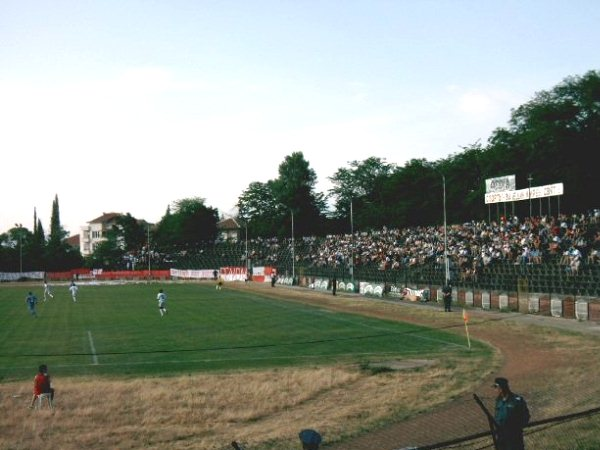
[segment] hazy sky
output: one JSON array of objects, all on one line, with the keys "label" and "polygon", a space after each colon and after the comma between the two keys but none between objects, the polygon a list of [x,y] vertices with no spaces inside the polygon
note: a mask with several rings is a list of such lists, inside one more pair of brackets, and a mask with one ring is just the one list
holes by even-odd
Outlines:
[{"label": "hazy sky", "polygon": [[424,0],[364,1],[68,0],[0,0],[0,147],[2,151],[0,233],[19,223],[32,230],[34,206],[48,232],[53,198],[58,194],[62,225],[73,235],[81,226],[105,212],[129,212],[137,218],[158,222],[172,201],[197,196],[227,214],[250,183],[277,178],[279,164],[294,151],[302,151],[317,175],[319,193],[331,188],[327,178],[350,161],[376,156],[401,166],[412,157],[437,160],[480,140],[485,143],[493,129],[507,124],[511,109],[530,100],[537,91],[550,89],[567,77],[599,69],[600,4],[597,0],[549,1],[428,1]]}]

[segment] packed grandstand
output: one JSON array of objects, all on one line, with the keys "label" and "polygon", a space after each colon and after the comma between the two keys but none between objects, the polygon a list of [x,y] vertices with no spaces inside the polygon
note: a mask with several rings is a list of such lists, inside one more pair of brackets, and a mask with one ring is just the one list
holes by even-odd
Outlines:
[{"label": "packed grandstand", "polygon": [[[336,277],[341,280],[352,276],[376,281],[403,282],[416,285],[442,284],[444,280],[445,231],[443,226],[388,228],[322,237],[257,238],[211,243],[191,248],[153,251],[148,262],[148,252],[129,253],[124,264],[127,268],[137,267],[168,268],[212,270],[224,266],[241,266],[250,268],[258,266],[275,267],[280,274],[297,274]],[[471,285],[487,289],[515,290],[519,279],[527,279],[531,291],[569,293],[580,295],[599,295],[600,289],[600,209],[594,209],[586,213],[567,215],[534,217],[530,218],[502,217],[490,223],[474,221],[447,226],[447,249],[451,279],[455,285]]]}]

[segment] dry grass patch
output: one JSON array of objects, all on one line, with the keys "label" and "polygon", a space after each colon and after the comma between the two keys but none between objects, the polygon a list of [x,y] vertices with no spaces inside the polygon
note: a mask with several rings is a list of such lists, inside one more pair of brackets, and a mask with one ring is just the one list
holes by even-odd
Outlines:
[{"label": "dry grass patch", "polygon": [[297,434],[300,429],[310,426],[319,429],[329,442],[394,418],[405,417],[427,409],[462,391],[465,387],[457,380],[466,379],[479,368],[481,361],[474,357],[470,362],[453,363],[409,371],[391,371],[375,375],[356,366],[282,369],[237,373],[203,374],[166,378],[149,378],[130,380],[108,380],[56,379],[57,398],[55,412],[27,410],[30,386],[23,383],[6,383],[1,386],[2,411],[0,449],[37,449],[57,448],[66,449],[224,449],[232,439],[246,443],[250,449],[286,449],[298,447]]}]

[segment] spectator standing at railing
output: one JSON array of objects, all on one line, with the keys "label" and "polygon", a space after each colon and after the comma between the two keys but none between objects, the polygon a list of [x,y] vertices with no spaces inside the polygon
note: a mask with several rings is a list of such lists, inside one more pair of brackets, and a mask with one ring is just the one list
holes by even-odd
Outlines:
[{"label": "spectator standing at railing", "polygon": [[447,282],[444,286],[442,290],[445,312],[451,312],[452,294],[452,287],[450,282]]}]

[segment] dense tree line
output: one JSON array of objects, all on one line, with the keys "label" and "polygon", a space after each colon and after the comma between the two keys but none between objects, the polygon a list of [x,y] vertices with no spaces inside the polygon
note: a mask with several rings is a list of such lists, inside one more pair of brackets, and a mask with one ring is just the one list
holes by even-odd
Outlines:
[{"label": "dense tree line", "polygon": [[[529,215],[530,202],[484,205],[485,179],[514,174],[518,189],[562,182],[566,191],[562,197],[535,201],[533,214],[581,212],[599,206],[595,194],[600,186],[600,179],[593,172],[595,156],[600,145],[600,71],[591,71],[581,76],[569,77],[552,89],[535,94],[532,100],[512,111],[508,125],[496,129],[486,143],[476,142],[441,160],[412,159],[400,167],[377,157],[351,162],[330,176],[333,188],[326,194],[316,192],[316,174],[301,152],[294,152],[280,163],[277,179],[251,182],[238,199],[239,222],[251,237],[291,236],[292,228],[295,236],[321,235],[371,229],[439,224],[443,221],[444,187],[448,223],[459,223],[471,220],[494,220],[503,214]],[[168,208],[159,223],[152,226],[127,214],[118,219],[115,226],[87,262],[90,267],[120,267],[126,254],[177,248],[183,251],[217,238],[218,211],[206,205],[202,197],[178,200]],[[65,233],[60,224],[57,197],[53,206],[49,235],[45,236],[40,220],[34,218],[33,232],[19,224],[0,237],[0,270],[15,271],[21,262],[24,270],[57,270],[81,264],[81,257],[64,243]]]},{"label": "dense tree line", "polygon": [[[531,179],[532,187],[563,182],[565,187],[564,196],[535,203],[533,214],[581,212],[599,205],[593,193],[598,191],[600,180],[589,167],[600,146],[600,71],[591,71],[582,76],[570,77],[551,90],[537,93],[532,100],[512,111],[508,125],[494,131],[486,144],[476,142],[443,159],[431,162],[424,159],[412,159],[400,168],[376,157],[350,162],[349,167],[339,169],[330,179],[333,185],[326,199],[314,191],[314,173],[300,153],[295,153],[280,165],[279,178],[265,183],[255,182],[240,196],[238,204],[241,217],[255,236],[286,235],[288,229],[281,204],[292,210],[298,209],[295,222],[300,234],[323,235],[330,232],[349,232],[351,219],[355,230],[438,224],[443,222],[443,193],[445,184],[448,223],[458,223],[474,219],[493,220],[504,214],[529,215],[529,202],[485,206],[485,179],[516,174],[517,189],[527,188]],[[335,206],[329,213],[325,207],[327,199]]]},{"label": "dense tree line", "polygon": [[58,196],[55,196],[52,207],[49,236],[44,233],[41,221],[34,210],[33,225],[33,232],[22,224],[17,224],[7,232],[0,234],[0,271],[13,272],[44,271],[59,271],[82,266],[82,259],[79,249],[72,248],[65,240],[67,233],[61,226]]}]

